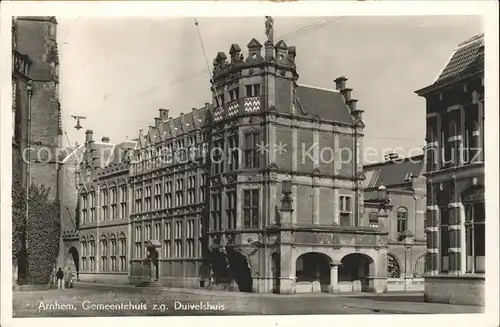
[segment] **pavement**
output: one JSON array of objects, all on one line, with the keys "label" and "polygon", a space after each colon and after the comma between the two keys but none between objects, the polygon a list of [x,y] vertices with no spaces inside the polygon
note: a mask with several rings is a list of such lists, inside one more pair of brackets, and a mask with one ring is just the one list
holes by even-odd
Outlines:
[{"label": "pavement", "polygon": [[424,302],[422,292],[395,292],[382,294],[364,293],[331,294],[325,293],[299,294],[290,295],[246,293],[196,289],[157,287],[137,287],[130,285],[120,285],[78,282],[72,289],[62,290],[51,290],[13,293],[13,309],[14,317],[64,317],[87,316],[109,316],[208,315],[273,315],[316,314],[447,314],[484,313],[484,307],[429,303]]}]

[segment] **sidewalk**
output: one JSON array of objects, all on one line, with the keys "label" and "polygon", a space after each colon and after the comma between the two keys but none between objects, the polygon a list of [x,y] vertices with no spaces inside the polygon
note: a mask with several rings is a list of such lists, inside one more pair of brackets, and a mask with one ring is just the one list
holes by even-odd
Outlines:
[{"label": "sidewalk", "polygon": [[354,298],[361,297],[376,297],[399,296],[415,296],[422,295],[422,292],[404,292],[398,291],[378,294],[374,293],[361,292],[359,293],[339,293],[335,294],[327,293],[311,293],[289,294],[259,293],[249,293],[202,289],[159,286],[154,286],[138,287],[134,285],[126,284],[116,284],[97,282],[80,282],[74,282],[74,287],[78,289],[78,285],[96,287],[100,286],[112,288],[131,289],[165,292],[179,293],[212,296],[237,297],[262,298],[262,297],[271,298],[299,297],[303,298],[320,297],[350,297]]}]

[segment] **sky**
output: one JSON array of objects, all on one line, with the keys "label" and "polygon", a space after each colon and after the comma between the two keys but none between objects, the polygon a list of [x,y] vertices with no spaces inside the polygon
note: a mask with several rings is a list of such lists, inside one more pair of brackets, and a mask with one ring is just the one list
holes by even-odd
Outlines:
[{"label": "sky", "polygon": [[[172,117],[198,108],[211,101],[206,59],[193,18],[71,18],[57,17],[60,58],[60,98],[63,114],[63,128],[67,132],[66,143],[84,142],[86,129],[93,129],[95,141],[107,136],[116,143],[137,137],[139,129],[147,130],[157,116],[159,107],[169,109]],[[299,76],[298,83],[325,88],[335,88],[334,78],[341,76],[348,77],[347,85],[354,90],[352,96],[359,100],[358,107],[364,110],[365,134],[363,146],[381,153],[393,150],[405,156],[418,154],[424,145],[425,131],[425,101],[413,92],[432,83],[458,44],[484,30],[481,17],[461,16],[350,17],[308,17],[300,18],[274,17],[275,40],[284,35],[286,43],[297,47],[296,65]],[[251,39],[255,38],[263,44],[265,40],[264,18],[198,18],[200,32],[208,61],[210,65],[219,51],[228,52],[232,43],[239,44],[244,54]],[[84,128],[78,131],[74,128],[76,122],[70,115],[87,116],[81,123]]]}]

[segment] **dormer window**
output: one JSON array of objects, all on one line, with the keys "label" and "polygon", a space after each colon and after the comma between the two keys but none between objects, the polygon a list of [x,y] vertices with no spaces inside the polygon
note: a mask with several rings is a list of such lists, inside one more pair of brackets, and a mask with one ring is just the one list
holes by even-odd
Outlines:
[{"label": "dormer window", "polygon": [[246,88],[246,97],[256,97],[260,96],[260,84],[254,84],[252,85],[247,85]]}]

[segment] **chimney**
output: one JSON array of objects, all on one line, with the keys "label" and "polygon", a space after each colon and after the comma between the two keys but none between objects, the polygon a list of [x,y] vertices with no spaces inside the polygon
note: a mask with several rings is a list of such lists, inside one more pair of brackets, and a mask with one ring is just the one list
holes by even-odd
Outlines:
[{"label": "chimney", "polygon": [[350,88],[343,88],[345,89],[341,89],[340,92],[344,99],[346,103],[350,100],[351,100],[351,94],[353,90]]},{"label": "chimney", "polygon": [[155,120],[155,127],[159,129],[161,125],[162,121],[162,118],[156,117]]},{"label": "chimney", "polygon": [[160,108],[159,111],[159,118],[164,121],[168,119],[168,115],[169,111],[168,109],[164,109]]},{"label": "chimney", "polygon": [[352,113],[356,111],[357,110],[356,108],[356,104],[358,100],[356,99],[350,99],[346,101],[346,103],[349,108],[351,112]]},{"label": "chimney", "polygon": [[91,130],[87,130],[86,133],[86,143],[93,142],[93,131]]},{"label": "chimney", "polygon": [[345,89],[347,78],[343,76],[336,78],[334,81],[336,85],[336,90],[340,91],[341,90]]},{"label": "chimney", "polygon": [[102,137],[101,141],[104,143],[109,143],[110,139],[109,137]]}]

